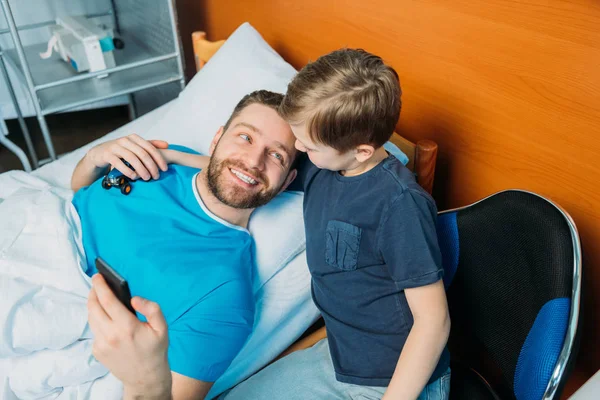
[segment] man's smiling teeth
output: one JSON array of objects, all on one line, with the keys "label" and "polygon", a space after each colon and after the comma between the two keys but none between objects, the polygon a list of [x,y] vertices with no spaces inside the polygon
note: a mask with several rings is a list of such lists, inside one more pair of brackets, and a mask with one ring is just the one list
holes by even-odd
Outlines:
[{"label": "man's smiling teeth", "polygon": [[232,169],[231,168],[231,172],[240,179],[245,182],[252,185],[256,185],[258,182],[252,178],[236,170]]}]

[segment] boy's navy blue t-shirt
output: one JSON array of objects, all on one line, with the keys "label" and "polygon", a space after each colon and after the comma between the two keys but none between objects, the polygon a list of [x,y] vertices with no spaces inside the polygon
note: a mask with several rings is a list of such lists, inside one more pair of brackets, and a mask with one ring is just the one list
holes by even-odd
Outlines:
[{"label": "boy's navy blue t-shirt", "polygon": [[[300,167],[298,179],[305,191],[304,208],[307,259],[312,278],[312,295],[325,320],[332,359],[338,381],[367,386],[388,386],[413,323],[413,318],[403,290],[437,282],[443,275],[441,256],[436,233],[437,208],[434,201],[416,182],[412,173],[392,155],[369,171],[358,176],[346,177],[336,172],[321,170],[308,161]],[[449,367],[449,353],[445,349],[429,382],[440,377]]]}]

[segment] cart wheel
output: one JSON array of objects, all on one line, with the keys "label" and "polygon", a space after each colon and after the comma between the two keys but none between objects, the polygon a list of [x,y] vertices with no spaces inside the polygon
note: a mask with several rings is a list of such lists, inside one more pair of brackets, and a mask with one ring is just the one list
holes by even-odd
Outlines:
[{"label": "cart wheel", "polygon": [[130,184],[129,183],[121,187],[121,190],[122,194],[127,195],[129,195],[131,192],[132,188]]},{"label": "cart wheel", "polygon": [[118,38],[113,38],[113,44],[116,49],[123,49],[125,45],[123,41],[124,40],[122,40]]},{"label": "cart wheel", "polygon": [[106,180],[106,179],[105,177],[102,181],[102,188],[106,189],[110,189],[111,187],[110,183]]},{"label": "cart wheel", "polygon": [[119,180],[119,185],[122,186],[125,184],[125,178],[121,177]]}]

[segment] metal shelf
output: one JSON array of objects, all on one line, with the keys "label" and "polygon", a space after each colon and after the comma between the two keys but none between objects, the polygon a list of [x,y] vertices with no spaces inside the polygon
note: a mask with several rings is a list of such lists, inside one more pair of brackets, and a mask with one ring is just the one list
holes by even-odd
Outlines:
[{"label": "metal shelf", "polygon": [[[63,61],[57,53],[53,53],[49,59],[44,60],[38,55],[47,49],[47,43],[42,43],[23,47],[28,66],[31,72],[35,89],[39,90],[54,86],[71,83],[72,81],[79,80],[91,79],[97,76],[112,72],[131,68],[135,68],[139,66],[178,57],[176,52],[165,54],[160,54],[156,52],[152,52],[137,44],[134,39],[125,37],[123,39],[125,43],[125,48],[114,51],[115,60],[117,67],[94,73],[78,73],[67,63]],[[7,59],[19,73],[22,80],[25,81],[22,68],[16,48],[6,49],[4,53]]]},{"label": "metal shelf", "polygon": [[[41,59],[38,54],[46,50],[47,44],[42,43],[23,47],[28,66],[31,73],[36,93],[40,103],[42,113],[46,115],[90,103],[176,81],[181,79],[176,64],[168,61],[178,58],[178,53],[161,54],[147,49],[137,43],[134,39],[124,36],[125,48],[114,52],[117,67],[93,73],[78,73],[55,53],[48,59]],[[7,61],[11,63],[21,79],[25,81],[17,51],[14,47],[3,52]],[[107,77],[97,78],[107,74]]]},{"label": "metal shelf", "polygon": [[173,0],[154,0],[151,7],[146,0],[110,0],[111,11],[87,16],[96,17],[112,16],[112,24],[125,44],[123,49],[114,49],[114,54],[116,67],[92,73],[78,73],[55,52],[51,58],[43,60],[39,55],[47,49],[47,43],[42,43],[29,46],[22,46],[19,31],[37,28],[54,23],[50,21],[18,26],[15,22],[10,2],[18,4],[16,0],[0,0],[9,29],[0,29],[0,34],[10,34],[15,46],[11,49],[0,49],[0,55],[12,65],[22,83],[26,85],[33,101],[33,105],[51,160],[56,158],[45,116],[52,113],[64,111],[87,104],[123,95],[129,94],[130,113],[135,116],[135,108],[132,97],[134,92],[178,82],[182,90],[185,84],[180,43],[177,31],[177,19]]},{"label": "metal shelf", "polygon": [[168,65],[173,63],[164,62],[156,63],[112,73],[107,77],[81,80],[37,91],[42,113],[45,115],[120,95],[132,93],[141,90],[180,80],[181,78],[176,69]]},{"label": "metal shelf", "polygon": [[[33,29],[55,24],[55,20],[47,21],[24,25],[20,25],[16,27],[18,31],[22,31],[26,30]],[[90,19],[108,16],[112,16],[113,15],[112,11],[107,11],[107,12],[91,14],[84,15],[85,17]],[[6,28],[4,29],[0,29],[0,34],[6,34],[10,33],[10,29]]]}]

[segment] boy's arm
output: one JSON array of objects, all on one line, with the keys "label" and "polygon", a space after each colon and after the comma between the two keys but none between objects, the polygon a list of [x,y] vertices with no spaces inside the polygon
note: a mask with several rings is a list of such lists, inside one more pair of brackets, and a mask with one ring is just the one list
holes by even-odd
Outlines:
[{"label": "boy's arm", "polygon": [[200,169],[204,169],[208,167],[210,161],[210,157],[202,155],[184,152],[172,149],[160,149],[161,153],[168,164],[176,164]]},{"label": "boy's arm", "polygon": [[390,211],[385,214],[379,233],[379,246],[392,278],[400,288],[404,290],[407,302],[413,316],[413,325],[402,350],[391,381],[383,399],[417,399],[432,375],[446,344],[450,327],[448,307],[442,279],[443,273],[442,260],[436,232],[437,210],[433,201],[429,196],[418,190],[405,190],[390,205]]},{"label": "boy's arm", "polygon": [[435,283],[420,287],[405,289],[406,298],[414,318],[414,323],[401,354],[391,381],[384,395],[382,400],[417,399],[429,380],[439,360],[441,354],[447,342],[450,330],[450,321],[445,291],[442,280]]}]

